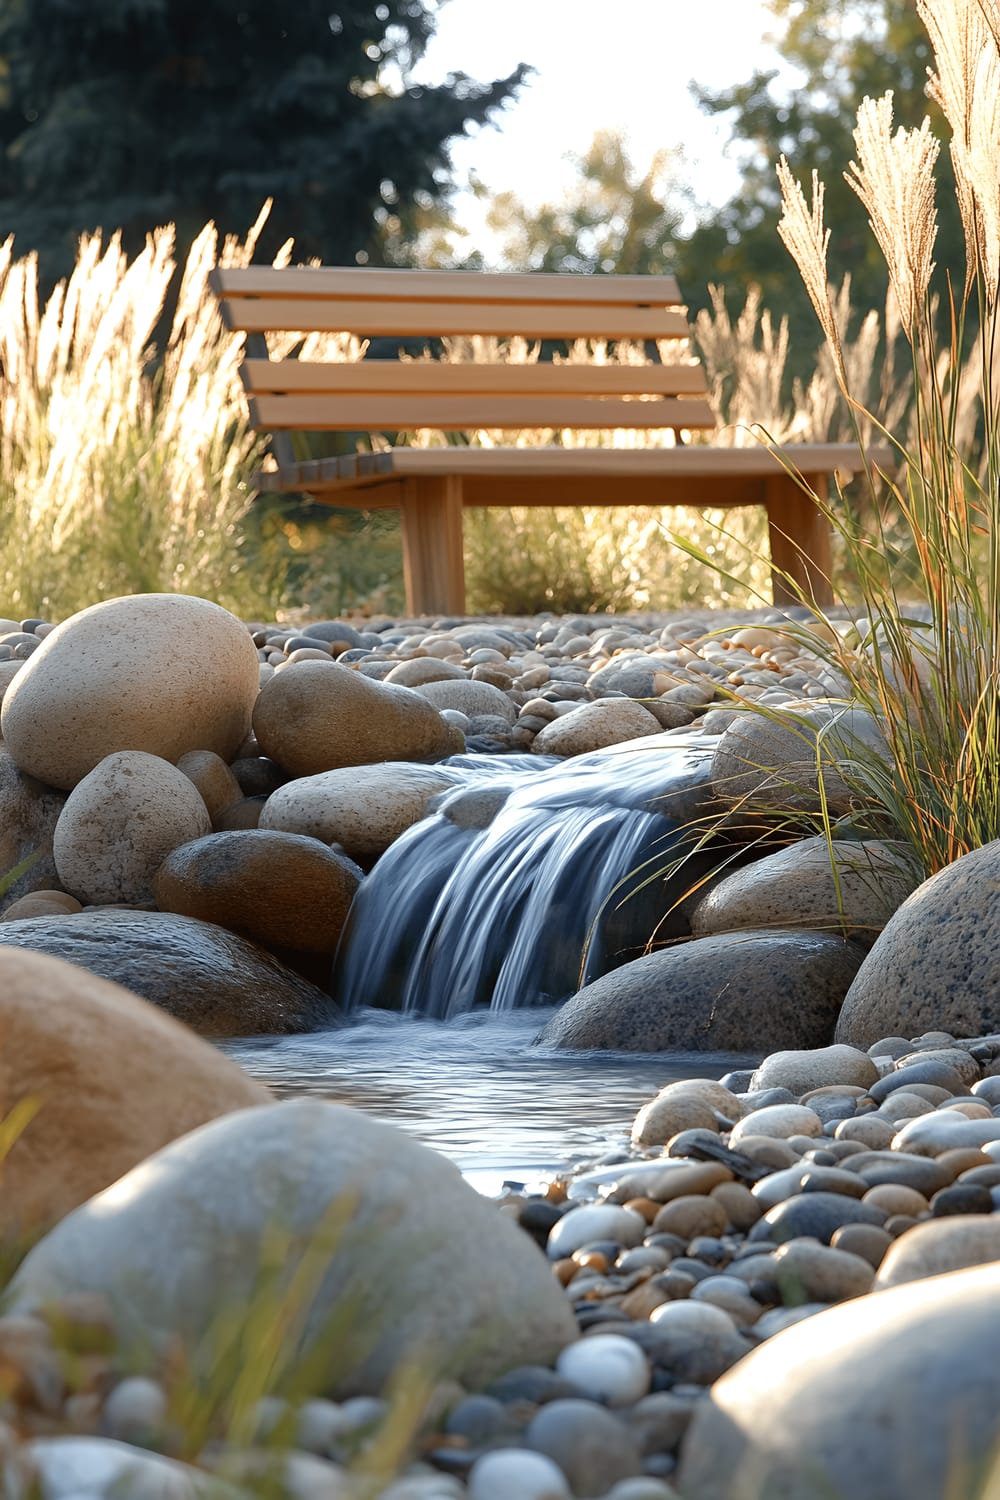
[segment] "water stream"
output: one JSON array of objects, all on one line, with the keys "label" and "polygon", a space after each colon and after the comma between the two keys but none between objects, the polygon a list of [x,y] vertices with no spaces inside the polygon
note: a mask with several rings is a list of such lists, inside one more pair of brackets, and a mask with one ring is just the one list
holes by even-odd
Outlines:
[{"label": "water stream", "polygon": [[[658,923],[660,937],[686,931],[683,909],[671,910],[693,877],[691,866],[672,879],[647,881],[652,861],[660,868],[679,848],[679,825],[705,802],[709,758],[702,744],[684,737],[655,736],[564,762],[534,756],[459,756],[449,761],[457,786],[439,799],[438,809],[396,840],[361,885],[335,979],[335,994],[349,1016],[345,1027],[304,1036],[244,1039],[227,1048],[248,1070],[281,1094],[316,1093],[343,1100],[411,1132],[448,1156],[484,1191],[497,1191],[503,1180],[529,1181],[563,1166],[622,1148],[635,1111],[665,1083],[684,1076],[717,1076],[748,1059],[718,1054],[639,1055],[553,1052],[531,1047],[555,1002],[639,952]],[[695,870],[711,856],[698,855]]]}]

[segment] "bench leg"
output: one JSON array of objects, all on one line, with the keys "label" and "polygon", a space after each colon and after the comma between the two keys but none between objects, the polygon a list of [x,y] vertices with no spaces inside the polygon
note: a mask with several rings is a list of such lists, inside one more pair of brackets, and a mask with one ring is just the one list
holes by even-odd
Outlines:
[{"label": "bench leg", "polygon": [[404,483],[401,509],[404,575],[407,611],[412,615],[462,615],[465,611],[465,593],[462,516],[462,476],[446,476],[408,479]]},{"label": "bench leg", "polygon": [[[832,564],[830,524],[820,509],[789,475],[782,474],[768,478],[766,485],[766,504],[772,565],[772,591],[775,604],[799,603],[798,595],[783,575],[798,585],[807,598],[820,605],[833,603],[833,592],[830,577]],[[807,481],[817,495],[825,499],[827,494],[827,479],[825,475],[807,477]]]}]

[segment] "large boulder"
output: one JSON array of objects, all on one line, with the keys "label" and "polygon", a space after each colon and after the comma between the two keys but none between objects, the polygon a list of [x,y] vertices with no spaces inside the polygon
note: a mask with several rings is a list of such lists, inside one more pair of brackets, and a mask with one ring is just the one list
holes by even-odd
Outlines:
[{"label": "large boulder", "polygon": [[727,875],[713,885],[691,916],[691,929],[696,936],[744,928],[769,926],[822,928],[870,945],[902,902],[919,885],[920,877],[907,845],[899,842],[828,840],[820,835],[791,845]]},{"label": "large boulder", "polygon": [[27,661],[3,697],[0,726],[5,745],[21,769],[49,785],[70,790],[107,755],[122,749],[143,750],[173,762],[190,749],[210,749],[229,762],[247,735],[258,687],[259,667],[256,649],[246,628],[230,613],[205,599],[171,594],[146,594],[113,599],[87,608],[56,627]]},{"label": "large boulder", "polygon": [[[10,881],[0,895],[0,912],[29,892],[49,888],[59,883],[53,853],[53,837],[57,821],[66,798],[64,793],[46,785],[21,770],[6,749],[0,747],[0,870]],[[23,864],[21,874],[14,873]]]},{"label": "large boulder", "polygon": [[780,809],[791,808],[818,810],[822,804],[819,794],[819,777],[822,773],[826,807],[835,814],[847,813],[859,797],[850,768],[861,770],[889,760],[890,753],[880,728],[869,713],[844,701],[793,700],[767,712],[752,709],[738,714],[720,736],[713,758],[712,774],[716,795],[728,803]]},{"label": "large boulder", "polygon": [[334,769],[393,760],[435,760],[464,750],[464,737],[416,690],[377,682],[346,666],[315,661],[304,661],[282,669],[263,685],[253,715],[253,729],[261,751],[295,777],[306,777]]},{"label": "large boulder", "polygon": [[459,774],[445,766],[425,766],[394,762],[327,771],[317,775],[300,777],[271,793],[261,813],[259,827],[338,843],[352,859],[367,860],[377,856],[411,826],[426,815],[428,804],[439,792],[450,790],[460,781]]},{"label": "large boulder", "polygon": [[562,1007],[544,1028],[538,1040],[553,1047],[648,1052],[683,1050],[763,1052],[790,1045],[803,1049],[829,1044],[839,1009],[863,956],[862,948],[826,933],[772,929],[721,934],[670,947],[628,963],[583,988]]},{"label": "large boulder", "polygon": [[60,882],[67,891],[86,904],[149,902],[152,898],[151,879],[164,858],[174,848],[211,833],[211,821],[204,800],[188,776],[166,760],[143,751],[124,750],[109,755],[75,785],[61,812],[54,833],[54,858]]},{"label": "large boulder", "polygon": [[323,954],[333,954],[363,872],[350,860],[311,837],[276,831],[243,830],[210,834],[171,851],[153,876],[152,891],[160,910],[185,915],[224,927],[268,948]]},{"label": "large boulder", "polygon": [[697,1409],[683,1444],[675,1483],[686,1500],[808,1500],[827,1495],[862,1500],[940,1500],[940,1496],[979,1494],[978,1481],[993,1459],[1000,1436],[1000,1365],[995,1356],[1000,1333],[1000,1264],[913,1283],[836,1306],[775,1335],[724,1375]]},{"label": "large boulder", "polygon": [[23,949],[61,959],[139,994],[206,1037],[299,1033],[336,1024],[337,1010],[329,995],[281,963],[266,950],[216,925],[179,915],[123,909],[88,909],[73,915],[34,918],[0,923],[0,946]]},{"label": "large boulder", "polygon": [[836,1040],[865,1048],[885,1036],[916,1037],[929,1030],[944,1030],[955,1036],[977,1036],[997,1031],[1000,1014],[1000,905],[995,897],[1000,877],[1000,839],[964,855],[921,884],[895,913],[871,949],[848,992],[837,1027]]},{"label": "large boulder", "polygon": [[269,1094],[222,1054],[155,1007],[126,990],[56,958],[0,946],[0,1119],[9,1119],[20,1103],[31,1115],[3,1161],[1,1234],[7,1239],[44,1230],[169,1142],[222,1113],[268,1102]]},{"label": "large boulder", "polygon": [[315,1362],[316,1387],[334,1397],[381,1392],[387,1379],[412,1359],[423,1376],[446,1375],[476,1386],[519,1364],[550,1362],[577,1332],[565,1295],[529,1236],[466,1183],[455,1166],[408,1136],[349,1108],[321,1100],[301,1099],[220,1119],[171,1144],[66,1218],[37,1245],[20,1267],[10,1292],[14,1310],[28,1311],[71,1292],[97,1292],[110,1299],[124,1342],[141,1350],[166,1339],[182,1341],[195,1365],[207,1356],[205,1330],[254,1305],[266,1261],[286,1288],[311,1251],[315,1270],[300,1280],[301,1356]]}]

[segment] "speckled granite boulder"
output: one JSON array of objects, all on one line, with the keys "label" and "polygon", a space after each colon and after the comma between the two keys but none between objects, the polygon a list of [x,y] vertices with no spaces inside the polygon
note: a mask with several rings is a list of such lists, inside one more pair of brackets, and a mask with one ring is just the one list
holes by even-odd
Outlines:
[{"label": "speckled granite boulder", "polygon": [[836,1030],[836,1040],[865,1048],[883,1037],[894,1035],[915,1037],[928,1030],[942,1029],[957,1037],[986,1035],[996,1030],[1000,1016],[1000,902],[996,899],[1000,875],[1000,840],[996,840],[956,860],[919,886],[895,913],[871,949],[847,995]]},{"label": "speckled granite boulder", "polygon": [[0,945],[0,1118],[6,1118],[19,1100],[35,1097],[41,1106],[4,1158],[0,1233],[5,1239],[45,1229],[170,1141],[223,1112],[268,1102],[269,1094],[216,1049],[135,994],[52,957]]},{"label": "speckled granite boulder", "polygon": [[390,760],[417,761],[437,759],[464,750],[464,738],[417,690],[381,683],[341,665],[306,660],[277,672],[261,689],[253,715],[253,730],[262,752],[295,777],[311,776],[328,770]]},{"label": "speckled granite boulder", "polygon": [[838,1010],[864,955],[860,947],[827,934],[785,930],[749,930],[709,937],[671,947],[633,961],[594,981],[571,998],[543,1029],[538,1041],[553,1047],[651,1052],[677,1050],[721,1050],[758,1052],[791,1043],[800,1048],[822,1047],[830,1041]]},{"label": "speckled granite boulder", "polygon": [[170,762],[142,751],[123,750],[107,756],[74,787],[61,811],[54,833],[54,858],[61,886],[85,904],[120,903],[138,904],[152,900],[151,880],[160,863],[174,848],[211,833],[211,821],[205,803],[191,779]]},{"label": "speckled granite boulder", "polygon": [[757,806],[817,809],[820,805],[816,758],[819,745],[827,805],[836,814],[846,812],[857,795],[845,782],[841,770],[854,757],[863,763],[890,757],[881,731],[869,714],[844,702],[790,701],[766,716],[763,712],[741,712],[721,734],[713,759],[712,773],[716,794],[726,802],[741,803],[748,799]]},{"label": "speckled granite boulder", "polygon": [[[345,1106],[316,1099],[298,1099],[265,1108],[242,1111],[194,1131],[141,1164],[110,1190],[82,1205],[39,1243],[19,1268],[11,1299],[21,1312],[73,1291],[108,1295],[128,1348],[147,1349],[165,1337],[186,1345],[193,1360],[218,1358],[206,1348],[205,1330],[228,1312],[244,1311],[259,1284],[262,1259],[281,1265],[286,1286],[310,1245],[316,1269],[304,1277],[302,1354],[311,1349],[310,1378],[329,1395],[382,1394],[387,1380],[408,1359],[418,1364],[422,1377],[451,1376],[474,1387],[518,1365],[550,1362],[576,1335],[576,1324],[564,1293],[533,1240],[466,1182],[453,1164],[405,1134]],[[290,1237],[285,1255],[274,1262],[282,1231]]]},{"label": "speckled granite boulder", "polygon": [[186,916],[115,908],[83,910],[79,914],[0,923],[0,944],[58,957],[141,995],[206,1037],[300,1032],[334,1025],[338,1014],[330,996],[283,965],[266,950],[218,926]]},{"label": "speckled granite boulder", "polygon": [[[715,884],[693,912],[690,925],[695,936],[750,927],[775,926],[822,928],[870,945],[896,910],[921,880],[902,843],[835,840],[831,847],[821,835],[788,846],[724,877]],[[835,882],[832,863],[836,866],[837,878]]]},{"label": "speckled granite boulder", "polygon": [[153,895],[160,910],[185,915],[222,926],[268,948],[323,954],[334,953],[352,901],[363,872],[350,860],[314,838],[283,832],[259,829],[215,833],[172,850],[152,878]]},{"label": "speckled granite boulder", "polygon": [[675,1483],[685,1500],[810,1500],[826,1495],[861,1500],[941,1500],[941,1496],[980,1493],[972,1478],[990,1467],[1000,1435],[1000,1365],[995,1354],[1000,1335],[1000,1264],[921,1281],[835,1306],[775,1335],[721,1378],[697,1409],[682,1446]]},{"label": "speckled granite boulder", "polygon": [[113,599],[87,608],[56,627],[31,656],[4,695],[0,724],[5,745],[21,769],[52,786],[70,789],[110,753],[124,749],[146,751],[172,761],[193,748],[213,750],[228,762],[247,735],[259,677],[258,655],[246,628],[222,607],[201,598],[169,594],[147,594]]}]

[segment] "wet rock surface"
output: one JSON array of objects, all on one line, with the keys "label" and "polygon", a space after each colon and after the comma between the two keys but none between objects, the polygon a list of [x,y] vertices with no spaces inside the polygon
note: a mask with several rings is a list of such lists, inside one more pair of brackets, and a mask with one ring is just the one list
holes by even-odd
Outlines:
[{"label": "wet rock surface", "polygon": [[174,914],[123,909],[91,909],[61,917],[41,917],[0,924],[0,946],[17,948],[64,960],[142,996],[202,1035],[216,1038],[307,1030],[337,1024],[337,1008],[327,993],[286,967],[264,949],[214,924]]}]

